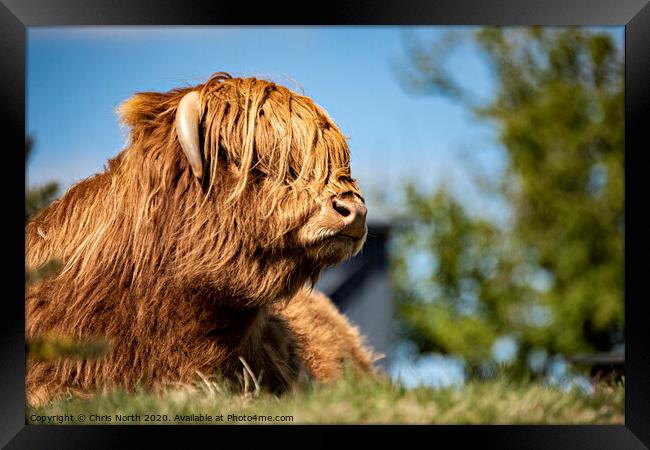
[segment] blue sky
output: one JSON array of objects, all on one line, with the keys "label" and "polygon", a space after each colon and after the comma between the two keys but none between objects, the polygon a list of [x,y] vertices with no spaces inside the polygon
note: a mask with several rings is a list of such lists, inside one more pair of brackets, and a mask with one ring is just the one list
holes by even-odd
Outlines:
[{"label": "blue sky", "polygon": [[[36,143],[28,168],[28,184],[59,180],[63,188],[102,169],[105,162],[124,147],[126,130],[120,128],[114,109],[135,92],[148,90],[163,91],[179,86],[203,82],[211,73],[223,70],[238,76],[256,76],[271,79],[308,95],[325,108],[350,140],[353,173],[368,195],[374,190],[395,188],[404,178],[414,178],[425,187],[450,182],[470,198],[471,194],[461,155],[462,151],[482,152],[491,170],[498,170],[502,163],[492,128],[476,121],[461,107],[445,99],[410,95],[401,85],[394,66],[404,61],[403,29],[391,27],[99,27],[29,28],[28,33],[27,78],[27,130]],[[451,62],[458,75],[480,95],[489,96],[494,85],[474,49],[466,47]],[[444,32],[442,27],[409,29],[428,39],[434,39]]]},{"label": "blue sky", "polygon": [[[101,170],[106,162],[125,146],[126,130],[120,128],[115,108],[137,91],[165,91],[175,87],[203,82],[214,72],[227,71],[236,76],[254,76],[271,79],[306,94],[327,110],[349,140],[353,173],[367,194],[371,219],[380,208],[373,201],[373,191],[397,189],[405,179],[415,179],[423,188],[446,184],[476,211],[488,214],[493,206],[487,205],[470,180],[467,156],[480,163],[484,171],[498,176],[504,165],[504,154],[496,140],[496,132],[490,124],[477,121],[459,105],[444,98],[409,94],[400,82],[395,67],[405,62],[404,33],[416,33],[424,42],[437,40],[449,27],[239,27],[29,27],[27,53],[27,131],[36,141],[28,167],[28,185],[57,179],[65,191],[71,184]],[[463,45],[454,55],[449,66],[461,82],[482,98],[490,98],[496,86],[477,50],[470,45]],[[623,28],[609,27],[622,43]],[[451,27],[469,31],[472,27]]]}]

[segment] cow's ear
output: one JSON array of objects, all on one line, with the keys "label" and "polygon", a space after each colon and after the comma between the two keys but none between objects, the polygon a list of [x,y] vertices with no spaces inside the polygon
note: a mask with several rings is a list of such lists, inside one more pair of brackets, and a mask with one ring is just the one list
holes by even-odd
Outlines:
[{"label": "cow's ear", "polygon": [[140,128],[150,128],[155,126],[165,119],[166,115],[173,111],[179,96],[172,93],[142,92],[134,95],[119,106],[117,111],[123,124],[127,125],[133,130]]}]

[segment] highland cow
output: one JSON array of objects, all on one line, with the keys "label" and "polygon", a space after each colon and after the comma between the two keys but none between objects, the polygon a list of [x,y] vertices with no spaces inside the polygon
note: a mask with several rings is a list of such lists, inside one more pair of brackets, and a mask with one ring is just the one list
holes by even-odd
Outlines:
[{"label": "highland cow", "polygon": [[67,393],[83,394],[101,388],[146,386],[155,389],[170,383],[190,383],[200,374],[219,374],[233,380],[242,371],[242,358],[270,392],[279,392],[295,385],[304,375],[321,382],[338,378],[347,360],[359,373],[371,373],[374,355],[363,343],[360,334],[324,295],[311,290],[322,270],[359,252],[367,234],[364,199],[350,171],[349,151],[345,138],[327,114],[310,99],[272,82],[217,73],[202,85],[159,93],[138,93],[124,103],[118,111],[130,131],[128,146],[107,164],[106,170],[76,184],[59,200],[33,218],[26,227],[26,265],[35,268],[56,257],[63,263],[59,273],[28,288],[26,303],[26,337],[63,336],[80,340],[107,339],[112,349],[103,358],[41,360],[28,355],[26,380],[28,404],[42,404]]}]

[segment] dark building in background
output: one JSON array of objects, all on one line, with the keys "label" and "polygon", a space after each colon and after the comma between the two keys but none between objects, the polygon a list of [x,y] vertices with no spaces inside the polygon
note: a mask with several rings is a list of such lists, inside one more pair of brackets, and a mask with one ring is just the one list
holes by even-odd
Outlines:
[{"label": "dark building in background", "polygon": [[577,367],[590,367],[590,377],[594,383],[599,383],[604,381],[612,383],[617,382],[622,382],[625,375],[625,354],[624,349],[610,352],[589,354],[576,355],[567,357],[567,361]]},{"label": "dark building in background", "polygon": [[392,321],[393,321],[393,300],[388,269],[388,261],[387,244],[391,227],[389,223],[375,222],[368,223],[368,236],[362,251],[352,259],[324,271],[315,288],[328,295],[342,312],[357,326],[366,338],[366,342],[377,352],[386,356],[376,364],[388,367],[390,359],[389,351],[394,340]]}]

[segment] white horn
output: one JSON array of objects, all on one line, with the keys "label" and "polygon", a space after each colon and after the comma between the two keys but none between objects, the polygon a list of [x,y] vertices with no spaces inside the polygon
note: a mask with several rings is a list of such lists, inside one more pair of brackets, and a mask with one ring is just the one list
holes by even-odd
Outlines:
[{"label": "white horn", "polygon": [[190,164],[193,173],[197,178],[201,178],[203,171],[201,153],[199,146],[199,115],[200,103],[198,91],[191,91],[184,96],[180,101],[177,109],[175,121],[176,131],[179,142]]}]

